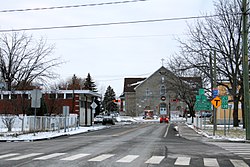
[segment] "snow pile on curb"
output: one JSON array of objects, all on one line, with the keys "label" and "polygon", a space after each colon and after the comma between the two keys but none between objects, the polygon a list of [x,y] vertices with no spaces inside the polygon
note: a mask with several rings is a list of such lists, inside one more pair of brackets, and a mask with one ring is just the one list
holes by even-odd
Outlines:
[{"label": "snow pile on curb", "polygon": [[212,139],[218,141],[235,141],[233,142],[237,141],[241,142],[246,141],[245,137],[240,136],[240,138],[238,135],[232,136],[233,135],[229,136],[219,135],[217,134],[214,136],[208,133],[207,131],[200,129],[195,128],[193,125],[187,124],[186,125],[191,128],[199,134],[209,139]]}]

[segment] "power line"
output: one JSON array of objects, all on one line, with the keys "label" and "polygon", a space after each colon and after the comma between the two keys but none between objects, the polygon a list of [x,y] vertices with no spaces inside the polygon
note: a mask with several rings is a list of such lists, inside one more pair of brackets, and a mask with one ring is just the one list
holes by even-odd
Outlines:
[{"label": "power line", "polygon": [[20,12],[34,11],[45,10],[62,9],[76,8],[83,7],[91,7],[95,6],[112,5],[121,4],[137,2],[146,1],[148,0],[126,0],[124,1],[107,2],[102,3],[86,4],[76,5],[60,6],[48,7],[38,8],[34,8],[18,9],[2,10],[0,12],[1,13]]},{"label": "power line", "polygon": [[0,30],[0,32],[6,32],[29,31],[43,30],[60,29],[76,28],[85,27],[95,27],[102,26],[119,25],[133,24],[144,23],[160,22],[169,21],[173,21],[186,20],[197,19],[201,19],[214,17],[221,16],[219,15],[207,15],[205,16],[200,16],[182,17],[173,18],[155,19],[144,20],[130,21],[118,22],[100,23],[88,24],[76,25],[62,26],[44,27],[40,27],[26,28],[14,29],[10,29]]}]

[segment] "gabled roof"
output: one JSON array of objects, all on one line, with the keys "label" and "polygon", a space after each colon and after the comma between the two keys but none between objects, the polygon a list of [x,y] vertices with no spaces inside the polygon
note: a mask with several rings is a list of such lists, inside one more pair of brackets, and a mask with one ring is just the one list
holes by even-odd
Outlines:
[{"label": "gabled roof", "polygon": [[134,88],[137,86],[147,78],[125,78],[124,81],[124,88],[123,92],[135,92]]},{"label": "gabled roof", "polygon": [[166,73],[170,74],[168,73],[172,73],[172,72],[163,66],[161,67],[152,74],[142,82],[138,85],[135,87],[135,89],[140,86],[145,82],[148,80],[157,73],[161,73],[162,71],[162,75],[165,75]]}]

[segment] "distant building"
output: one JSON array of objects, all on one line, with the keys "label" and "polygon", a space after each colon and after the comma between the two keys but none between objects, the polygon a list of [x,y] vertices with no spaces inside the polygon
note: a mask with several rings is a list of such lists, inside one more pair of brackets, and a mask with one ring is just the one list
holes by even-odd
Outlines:
[{"label": "distant building", "polygon": [[[91,107],[90,107],[94,100],[94,98],[98,98],[102,96],[95,92],[88,90],[53,90],[49,91],[42,91],[41,106],[45,111],[42,112],[42,114],[47,115],[58,115],[63,114],[63,106],[69,106],[69,114],[78,114],[79,116],[80,125],[91,125],[93,118],[93,114]],[[31,90],[26,91],[0,91],[0,114],[16,114],[14,115],[23,114],[34,115],[34,109],[31,108]],[[39,113],[39,108],[38,111]]]},{"label": "distant building", "polygon": [[147,78],[124,78],[124,90],[122,96],[120,97],[122,101],[122,111],[127,115],[134,115],[132,116],[144,115],[147,113],[154,114],[158,115],[171,112],[176,114],[180,113],[185,105],[179,100],[175,90],[171,86],[170,82],[175,75],[169,70],[162,66],[160,68]]}]

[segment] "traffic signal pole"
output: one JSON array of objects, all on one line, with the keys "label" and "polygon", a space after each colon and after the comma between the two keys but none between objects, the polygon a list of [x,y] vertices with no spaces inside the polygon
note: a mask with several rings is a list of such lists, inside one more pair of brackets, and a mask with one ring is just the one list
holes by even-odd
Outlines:
[{"label": "traffic signal pole", "polygon": [[243,78],[244,96],[244,114],[245,118],[246,136],[246,140],[250,140],[250,120],[249,101],[249,73],[248,54],[248,13],[249,7],[248,9],[248,4],[247,0],[242,0],[242,18],[243,16],[242,31],[242,53],[243,73]]}]

